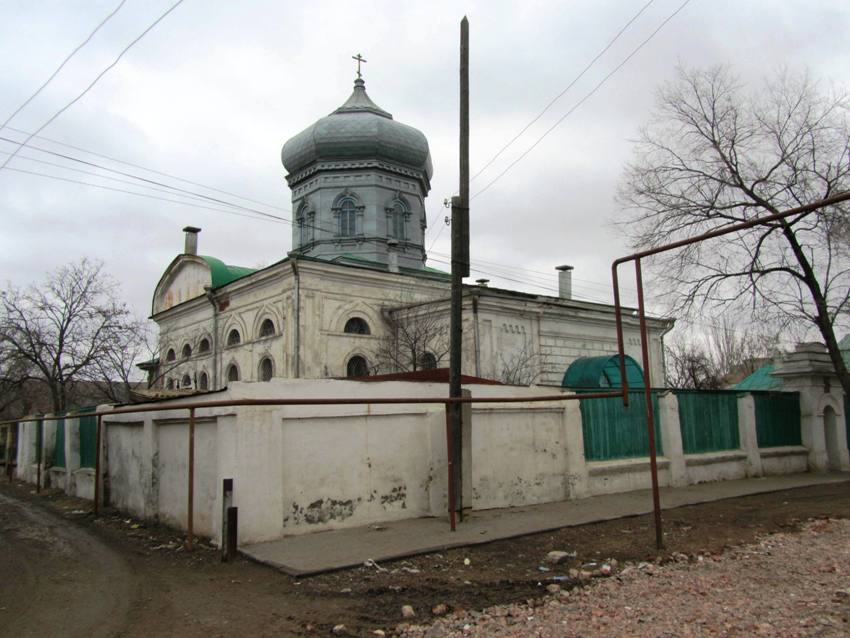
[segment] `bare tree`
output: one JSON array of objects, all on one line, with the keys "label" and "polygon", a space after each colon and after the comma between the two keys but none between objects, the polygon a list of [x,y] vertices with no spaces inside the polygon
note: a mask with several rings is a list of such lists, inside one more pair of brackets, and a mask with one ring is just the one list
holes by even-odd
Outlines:
[{"label": "bare tree", "polygon": [[0,418],[10,418],[27,411],[32,403],[30,399],[28,390],[32,377],[32,365],[25,359],[20,356],[4,342],[0,341]]},{"label": "bare tree", "polygon": [[85,259],[63,267],[50,274],[41,286],[32,285],[24,290],[11,286],[0,295],[0,343],[7,354],[26,365],[32,376],[49,389],[53,411],[64,412],[69,406],[69,393],[76,383],[96,379],[108,382],[120,377],[113,362],[125,357],[137,344],[137,322],[132,319],[127,308],[117,297],[118,286],[110,276],[104,273],[102,264]]},{"label": "bare tree", "polygon": [[[627,168],[618,199],[635,213],[626,225],[637,248],[647,248],[819,200],[850,188],[850,128],[847,121],[850,101],[845,93],[823,90],[807,77],[782,72],[759,93],[748,93],[726,67],[706,70],[680,70],[676,80],[659,91],[656,112],[637,140],[634,160]],[[681,315],[712,309],[746,310],[752,318],[786,326],[805,325],[817,330],[825,343],[845,391],[850,395],[850,376],[842,359],[835,334],[836,326],[846,326],[850,280],[847,206],[841,204],[662,254],[652,262],[657,284],[666,289],[670,312]]]},{"label": "bare tree", "polygon": [[702,345],[691,341],[677,340],[667,344],[665,348],[667,385],[674,388],[696,389],[700,390],[717,389],[722,387],[722,376],[707,352]]},{"label": "bare tree", "polygon": [[534,348],[529,339],[525,338],[521,348],[505,356],[502,352],[499,356],[501,365],[499,380],[503,383],[511,385],[530,385],[536,382],[542,373],[546,364],[546,357]]},{"label": "bare tree", "polygon": [[122,325],[121,329],[113,331],[110,336],[111,342],[100,357],[81,376],[92,384],[107,401],[118,403],[133,402],[133,392],[139,381],[139,371],[136,364],[143,359],[151,359],[155,350],[152,340],[149,321],[129,318]]},{"label": "bare tree", "polygon": [[762,331],[745,321],[724,315],[719,317],[708,317],[699,327],[695,326],[689,331],[681,332],[665,344],[666,373],[668,386],[678,388],[701,389],[718,389],[734,384],[777,356],[782,352],[778,335],[761,327]]},{"label": "bare tree", "polygon": [[743,378],[782,353],[782,348],[779,330],[771,331],[763,325],[761,331],[751,324],[747,327],[747,321],[736,321],[728,315],[713,318],[705,339],[708,355],[721,379],[727,381],[735,376]]},{"label": "bare tree", "polygon": [[386,334],[378,343],[374,356],[376,371],[380,373],[407,372],[430,368],[440,367],[449,354],[449,334],[448,325],[441,314],[435,312],[427,305],[421,304],[385,310],[382,314],[388,329]]}]

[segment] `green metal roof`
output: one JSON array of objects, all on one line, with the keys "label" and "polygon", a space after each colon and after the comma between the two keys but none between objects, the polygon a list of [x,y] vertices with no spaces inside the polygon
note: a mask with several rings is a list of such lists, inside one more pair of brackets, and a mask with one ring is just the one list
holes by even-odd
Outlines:
[{"label": "green metal roof", "polygon": [[211,274],[211,287],[215,289],[225,285],[245,276],[256,272],[256,269],[244,267],[228,265],[215,257],[207,256],[200,256],[209,266]]},{"label": "green metal roof", "polygon": [[[564,375],[561,387],[576,389],[622,388],[619,360],[619,355],[603,356],[578,358],[569,366]],[[630,388],[637,389],[644,389],[644,378],[642,370],[639,365],[632,357],[625,355],[625,361],[626,377]]]},{"label": "green metal roof", "polygon": [[[350,253],[343,253],[329,260],[318,258],[311,258],[317,261],[328,261],[331,263],[346,264],[346,262],[351,262],[355,264],[361,264],[368,267],[388,272],[388,265],[385,263],[367,259]],[[408,275],[421,276],[427,276],[432,275],[442,279],[447,279],[451,277],[450,273],[426,266],[420,269],[400,266],[399,273]]]},{"label": "green metal roof", "polygon": [[775,366],[772,364],[768,364],[758,369],[733,386],[734,390],[751,391],[781,390],[783,386],[783,380],[779,377],[772,376]]}]

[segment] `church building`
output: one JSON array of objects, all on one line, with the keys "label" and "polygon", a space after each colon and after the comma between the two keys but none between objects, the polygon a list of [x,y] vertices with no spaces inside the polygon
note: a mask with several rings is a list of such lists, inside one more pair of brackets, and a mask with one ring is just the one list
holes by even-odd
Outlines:
[{"label": "church building", "polygon": [[[198,254],[199,228],[185,227],[185,248],[165,270],[153,295],[152,317],[159,327],[159,359],[149,370],[154,386],[168,390],[216,390],[236,381],[261,382],[276,378],[356,377],[448,366],[449,274],[427,267],[424,240],[427,225],[425,207],[433,170],[427,139],[421,131],[399,122],[371,100],[359,72],[351,95],[341,106],[285,142],[281,156],[293,201],[292,249],[286,257],[261,270],[231,266],[220,258]],[[488,287],[484,280],[464,288],[463,323],[463,373],[515,383],[560,384],[567,366],[579,357],[616,353],[615,319],[613,306],[572,299],[570,266],[558,268],[559,296],[553,297]],[[672,326],[672,321],[648,319],[653,386],[663,384],[663,336]],[[630,309],[624,316],[627,354],[640,358],[638,323]]]}]

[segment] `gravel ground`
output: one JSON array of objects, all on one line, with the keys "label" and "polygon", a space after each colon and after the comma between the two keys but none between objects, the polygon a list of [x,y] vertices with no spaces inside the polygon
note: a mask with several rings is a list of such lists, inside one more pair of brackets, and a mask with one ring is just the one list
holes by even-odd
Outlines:
[{"label": "gravel ground", "polygon": [[589,586],[556,592],[541,600],[492,607],[481,612],[459,611],[429,626],[403,625],[396,628],[398,635],[410,637],[443,638],[454,636],[538,636],[542,637],[593,636],[651,636],[655,637],[706,636],[850,637],[850,520],[825,519],[808,522],[800,533],[770,534],[754,544],[735,548],[716,556],[674,556],[675,560],[661,565],[653,563],[627,563],[610,578],[598,578]]}]

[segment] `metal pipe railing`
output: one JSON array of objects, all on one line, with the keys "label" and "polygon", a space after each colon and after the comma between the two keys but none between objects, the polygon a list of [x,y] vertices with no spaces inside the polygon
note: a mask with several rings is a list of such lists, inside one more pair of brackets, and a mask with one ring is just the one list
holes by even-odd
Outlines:
[{"label": "metal pipe railing", "polygon": [[657,471],[657,457],[654,432],[654,410],[652,405],[650,389],[650,374],[648,348],[648,334],[646,324],[641,266],[641,260],[647,257],[776,221],[797,215],[806,215],[818,209],[850,200],[850,191],[845,191],[815,202],[744,222],[737,223],[698,235],[634,253],[617,259],[612,264],[612,278],[615,307],[615,316],[622,385],[621,394],[624,405],[628,406],[628,381],[625,368],[624,338],[622,323],[618,271],[619,266],[630,261],[634,262],[637,287],[640,336],[645,380],[646,414],[650,452],[650,463],[655,525],[656,545],[659,550],[663,547],[663,535]]},{"label": "metal pipe railing", "polygon": [[[101,458],[103,431],[106,425],[103,421],[103,416],[182,410],[189,410],[188,445],[187,507],[187,533],[186,550],[192,551],[194,536],[194,442],[196,410],[207,408],[250,406],[343,405],[443,404],[446,416],[446,437],[448,473],[448,511],[451,530],[456,531],[456,493],[453,479],[454,459],[451,409],[453,405],[467,403],[530,403],[618,397],[622,396],[618,391],[596,393],[543,395],[522,397],[428,397],[286,399],[237,399],[187,402],[182,398],[173,399],[180,404],[135,405],[118,407],[96,411],[97,423],[94,492],[94,513],[98,514],[100,510],[102,473]],[[0,422],[0,425],[37,421],[59,420],[68,416],[44,415]]]}]

